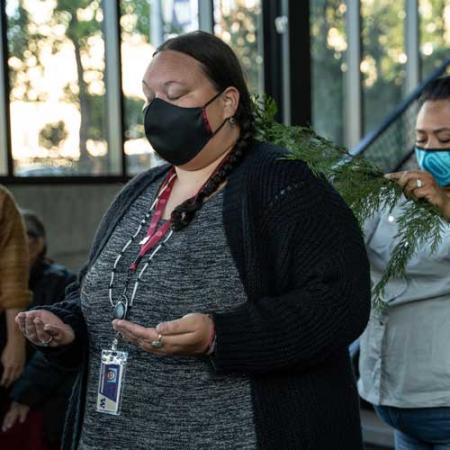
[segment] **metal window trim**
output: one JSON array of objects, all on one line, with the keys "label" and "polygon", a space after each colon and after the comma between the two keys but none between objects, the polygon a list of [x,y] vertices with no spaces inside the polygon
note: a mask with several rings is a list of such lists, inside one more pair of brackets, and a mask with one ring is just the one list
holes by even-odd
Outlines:
[{"label": "metal window trim", "polygon": [[265,64],[264,57],[264,23],[262,11],[262,3],[260,6],[260,14],[257,15],[257,21],[256,25],[257,33],[257,47],[259,56],[262,58],[262,67],[259,71],[258,86],[258,95],[264,95],[265,77],[264,64]]},{"label": "metal window trim", "polygon": [[419,46],[420,36],[419,25],[420,21],[418,0],[405,0],[405,9],[406,13],[405,20],[405,48],[407,57],[406,70],[406,76],[405,95],[409,94],[416,88],[419,83],[421,78],[420,71],[421,67]]},{"label": "metal window trim", "polygon": [[345,75],[346,98],[344,123],[345,125],[345,145],[350,148],[356,145],[360,140],[362,136],[363,111],[362,104],[362,89],[360,65],[361,65],[362,46],[361,41],[361,11],[360,0],[348,0],[347,5],[346,18],[347,40],[348,44],[346,56],[347,64],[347,71]]},{"label": "metal window trim", "polygon": [[162,12],[162,7],[161,0],[149,0],[150,8],[150,15],[149,19],[150,25],[150,39],[153,46],[157,49],[164,41],[164,30]]},{"label": "metal window trim", "polygon": [[8,186],[9,185],[87,185],[110,184],[126,184],[133,176],[120,176],[97,175],[95,176],[35,176],[37,177],[31,176],[24,177],[18,176],[0,176],[0,184]]},{"label": "metal window trim", "polygon": [[289,6],[290,2],[289,0],[281,0],[281,16],[277,19],[285,19],[285,27],[283,31],[279,30],[278,31],[281,35],[281,57],[282,71],[281,69],[282,77],[282,95],[283,121],[285,125],[291,125],[291,74],[290,55],[291,51],[290,42],[290,10]]},{"label": "metal window trim", "polygon": [[281,41],[281,36],[277,31],[275,27],[275,20],[280,16],[281,10],[279,0],[272,1],[261,1],[263,43],[263,57],[264,65],[263,69],[264,75],[264,93],[274,99],[277,105],[277,112],[274,119],[281,122],[284,120],[283,113],[284,111],[282,85],[282,76]]},{"label": "metal window trim", "polygon": [[106,92],[105,96],[106,104],[106,109],[105,113],[107,130],[108,151],[108,155],[110,162],[110,173],[116,175],[125,176],[126,172],[126,160],[124,152],[123,119],[123,108],[122,87],[120,42],[120,13],[119,2],[113,2],[104,0],[102,6],[103,6],[104,28],[105,56],[105,82]]},{"label": "metal window trim", "polygon": [[7,55],[8,55],[6,35],[7,20],[6,13],[6,2],[1,2],[0,11],[0,176],[2,175],[11,176],[13,167],[11,149],[10,122],[9,99],[9,89],[8,66]]},{"label": "metal window trim", "polygon": [[199,30],[205,31],[210,33],[214,33],[214,0],[198,0],[198,16]]},{"label": "metal window trim", "polygon": [[283,75],[283,83],[287,83],[284,89],[284,102],[285,111],[284,122],[289,125],[311,126],[312,118],[312,71],[310,16],[311,12],[310,6],[310,2],[301,3],[295,0],[283,0],[282,8],[288,16],[286,50],[283,51],[283,70],[287,73]]}]

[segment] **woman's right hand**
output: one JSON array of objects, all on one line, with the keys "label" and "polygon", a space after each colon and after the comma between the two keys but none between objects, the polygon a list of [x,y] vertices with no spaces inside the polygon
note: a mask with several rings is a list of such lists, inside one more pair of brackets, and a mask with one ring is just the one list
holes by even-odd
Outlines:
[{"label": "woman's right hand", "polygon": [[75,338],[75,334],[71,326],[65,323],[58,317],[54,314],[45,310],[32,310],[34,311],[22,312],[17,315],[16,321],[21,331],[28,340],[35,345],[46,347],[57,347],[71,344]]},{"label": "woman's right hand", "polygon": [[416,171],[408,171],[389,173],[385,175],[386,178],[395,181],[402,189],[406,196],[417,200],[422,198],[438,208],[447,221],[450,221],[450,196],[447,190],[440,187],[432,175],[426,171],[414,170]]}]

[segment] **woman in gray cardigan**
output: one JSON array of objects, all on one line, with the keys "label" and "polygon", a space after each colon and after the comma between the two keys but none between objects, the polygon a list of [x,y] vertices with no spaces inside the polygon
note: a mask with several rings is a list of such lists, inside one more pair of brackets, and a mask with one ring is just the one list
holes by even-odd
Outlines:
[{"label": "woman in gray cardigan", "polygon": [[[299,450],[362,449],[357,393],[346,346],[365,329],[370,305],[369,267],[360,230],[349,208],[327,182],[314,176],[303,162],[287,160],[286,150],[254,141],[254,121],[249,94],[236,56],[227,45],[212,35],[198,32],[171,39],[158,49],[142,81],[148,104],[144,110],[144,125],[150,143],[169,164],[140,174],[122,190],[105,216],[94,241],[89,262],[78,283],[70,288],[64,303],[22,315],[18,320],[27,337],[38,345],[48,345],[46,354],[62,363],[79,366],[80,370],[66,424],[63,449],[234,449]],[[126,377],[122,376],[126,358]]]}]

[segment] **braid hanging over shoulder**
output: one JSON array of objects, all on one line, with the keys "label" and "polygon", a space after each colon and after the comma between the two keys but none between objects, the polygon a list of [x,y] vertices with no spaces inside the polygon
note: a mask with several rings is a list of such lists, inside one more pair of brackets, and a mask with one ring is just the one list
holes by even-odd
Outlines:
[{"label": "braid hanging over shoulder", "polygon": [[254,136],[255,129],[253,117],[251,115],[240,123],[241,129],[240,135],[233,148],[227,156],[223,163],[219,167],[211,176],[207,182],[197,195],[187,200],[176,207],[171,214],[172,228],[175,231],[179,231],[188,225],[192,221],[196,214],[201,208],[208,197],[215,193],[232,171],[240,162],[244,155],[246,150],[252,143]]}]

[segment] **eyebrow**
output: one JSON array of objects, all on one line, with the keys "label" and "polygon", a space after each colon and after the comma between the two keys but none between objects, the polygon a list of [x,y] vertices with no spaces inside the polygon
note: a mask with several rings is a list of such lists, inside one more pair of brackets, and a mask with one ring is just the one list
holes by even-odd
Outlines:
[{"label": "eyebrow", "polygon": [[417,129],[416,128],[416,132],[423,133],[427,133],[425,132],[430,131],[435,133],[446,132],[450,132],[450,128],[444,127],[445,128],[441,128],[433,130]]},{"label": "eyebrow", "polygon": [[[176,84],[185,85],[187,84],[181,81],[174,80],[170,80],[163,83],[164,86],[168,86],[172,84]],[[146,80],[142,80],[142,84],[146,86],[147,88],[151,90],[150,86],[144,81]]]}]

